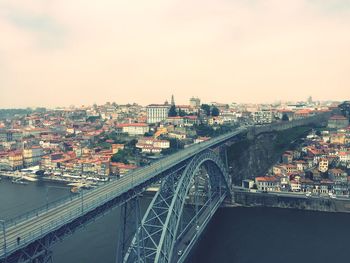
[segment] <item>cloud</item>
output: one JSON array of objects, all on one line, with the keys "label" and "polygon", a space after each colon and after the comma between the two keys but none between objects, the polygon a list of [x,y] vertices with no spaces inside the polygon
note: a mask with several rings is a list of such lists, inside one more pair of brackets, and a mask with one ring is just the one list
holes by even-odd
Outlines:
[{"label": "cloud", "polygon": [[348,49],[350,42],[348,31],[350,24],[349,9],[345,6],[340,8],[342,0],[333,9],[332,1],[292,0],[242,0],[238,1],[222,0],[158,0],[150,1],[132,0],[128,1],[110,0],[101,1],[85,0],[70,1],[66,0],[4,0],[0,7],[0,30],[3,39],[0,43],[0,74],[1,88],[0,107],[39,105],[51,106],[111,101],[122,102],[134,101],[142,103],[162,102],[173,93],[183,103],[194,94],[206,101],[271,101],[281,99],[302,99],[312,94],[316,98],[325,99],[329,98],[338,99],[344,97],[350,82],[347,72],[349,67],[350,55]]}]

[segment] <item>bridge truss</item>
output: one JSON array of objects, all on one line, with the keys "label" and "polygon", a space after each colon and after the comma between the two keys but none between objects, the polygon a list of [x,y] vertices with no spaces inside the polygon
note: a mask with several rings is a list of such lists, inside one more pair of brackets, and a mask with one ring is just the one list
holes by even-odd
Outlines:
[{"label": "bridge truss", "polygon": [[[211,150],[206,150],[192,158],[188,163],[184,169],[171,173],[163,179],[159,190],[153,199],[146,212],[127,250],[123,249],[119,250],[119,257],[116,262],[133,263],[160,263],[183,262],[195,242],[217,209],[223,201],[230,193],[230,179],[225,166],[218,154]],[[127,240],[121,239],[120,242],[125,246]],[[121,255],[125,255],[122,259]]]}]

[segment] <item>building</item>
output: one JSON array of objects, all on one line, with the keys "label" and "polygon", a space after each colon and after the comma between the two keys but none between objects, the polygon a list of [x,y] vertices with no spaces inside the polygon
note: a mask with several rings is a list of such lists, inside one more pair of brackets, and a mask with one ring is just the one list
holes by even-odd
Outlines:
[{"label": "building", "polygon": [[192,97],[190,100],[190,106],[195,109],[199,109],[201,105],[200,104],[200,99],[198,98]]},{"label": "building", "polygon": [[334,129],[347,128],[345,127],[349,126],[349,120],[345,117],[341,115],[335,115],[331,117],[330,117],[328,121],[328,128]]},{"label": "building", "polygon": [[166,104],[151,104],[146,107],[147,117],[147,123],[154,124],[152,123],[157,123],[165,120],[168,118],[169,108],[170,110],[170,105]]},{"label": "building", "polygon": [[282,161],[284,164],[288,164],[292,163],[293,159],[293,155],[289,153],[284,153],[282,156]]},{"label": "building", "polygon": [[329,172],[329,176],[332,181],[333,179],[334,184],[333,186],[333,190],[336,195],[343,196],[345,195],[346,196],[349,194],[348,185],[347,173],[341,169],[330,169]]},{"label": "building", "polygon": [[283,118],[283,116],[287,116],[289,121],[293,120],[294,116],[294,111],[290,110],[282,109],[283,110],[278,110],[276,114],[277,118],[278,118],[282,120]]},{"label": "building", "polygon": [[123,144],[112,144],[112,153],[115,154],[120,150],[123,150],[125,145]]},{"label": "building", "polygon": [[290,187],[291,191],[296,192],[300,192],[301,190],[301,185],[300,180],[294,179],[295,180],[291,180],[290,183]]},{"label": "building", "polygon": [[350,164],[350,151],[341,151],[343,152],[339,152],[338,155],[340,162],[344,163],[348,163],[349,162]]},{"label": "building", "polygon": [[24,134],[20,131],[16,130],[0,130],[0,142],[5,142],[18,141],[22,141],[23,135]]},{"label": "building", "polygon": [[280,191],[280,182],[279,178],[275,177],[266,176],[262,177],[256,177],[255,180],[256,185],[258,190],[263,191]]},{"label": "building", "polygon": [[318,165],[318,170],[323,173],[327,172],[328,171],[329,163],[328,159],[324,158],[321,158]]},{"label": "building", "polygon": [[217,125],[223,125],[224,123],[224,121],[222,117],[221,116],[217,116],[215,117],[211,117],[208,119],[208,123],[210,126]]},{"label": "building", "polygon": [[164,149],[166,149],[170,147],[170,142],[166,140],[161,140],[155,139],[151,137],[145,137],[140,139],[139,139],[136,145],[136,148],[140,148],[143,153],[159,153]]},{"label": "building", "polygon": [[312,112],[310,109],[299,109],[301,110],[297,110],[294,114],[294,118],[297,119],[307,118],[307,117],[311,116]]},{"label": "building", "polygon": [[338,144],[342,145],[345,144],[346,139],[346,135],[343,133],[335,133],[330,135],[330,143],[333,144]]},{"label": "building", "polygon": [[40,163],[41,159],[41,158],[44,154],[43,149],[39,146],[33,146],[32,148],[26,149],[23,150],[23,158],[24,166],[27,167],[37,165]]},{"label": "building", "polygon": [[124,175],[126,173],[131,170],[133,170],[137,168],[137,166],[132,164],[127,164],[116,162],[111,162],[110,165],[110,169],[111,175],[120,176]]},{"label": "building", "polygon": [[242,187],[248,189],[249,189],[253,188],[254,184],[254,180],[248,179],[244,179],[246,180],[242,180]]},{"label": "building", "polygon": [[136,135],[143,135],[148,132],[149,132],[149,126],[145,123],[132,123],[128,124],[121,124],[117,125],[117,129],[124,133],[135,136]]},{"label": "building", "polygon": [[11,152],[8,157],[8,163],[11,170],[18,170],[23,168],[23,155],[21,151],[13,151],[15,152]]},{"label": "building", "polygon": [[273,119],[273,115],[271,111],[267,110],[260,110],[262,111],[258,111],[254,112],[253,116],[253,120],[255,124],[268,124],[272,123]]}]

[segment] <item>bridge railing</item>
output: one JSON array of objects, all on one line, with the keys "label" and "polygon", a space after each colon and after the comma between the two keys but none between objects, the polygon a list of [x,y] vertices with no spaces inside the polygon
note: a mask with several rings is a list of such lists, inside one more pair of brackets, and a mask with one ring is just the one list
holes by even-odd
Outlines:
[{"label": "bridge railing", "polygon": [[4,219],[6,228],[10,227],[15,226],[31,218],[39,216],[45,213],[50,210],[54,209],[70,201],[77,199],[81,198],[80,197],[79,195],[75,195],[70,197],[69,196],[53,201],[27,212],[21,214],[15,217],[7,219],[7,218]]}]

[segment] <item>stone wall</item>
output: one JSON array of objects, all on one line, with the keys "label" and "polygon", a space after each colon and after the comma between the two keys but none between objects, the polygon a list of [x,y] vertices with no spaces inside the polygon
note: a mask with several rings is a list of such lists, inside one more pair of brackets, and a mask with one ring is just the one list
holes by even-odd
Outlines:
[{"label": "stone wall", "polygon": [[344,200],[328,198],[308,197],[304,196],[281,196],[276,194],[270,193],[253,193],[244,191],[235,190],[233,193],[233,197],[234,203],[244,206],[251,207],[261,206],[262,207],[267,207],[284,208],[306,210],[316,211],[331,212],[343,212],[350,213],[350,200]]}]

